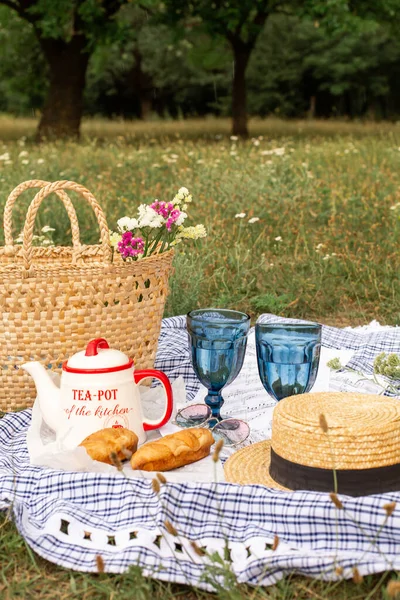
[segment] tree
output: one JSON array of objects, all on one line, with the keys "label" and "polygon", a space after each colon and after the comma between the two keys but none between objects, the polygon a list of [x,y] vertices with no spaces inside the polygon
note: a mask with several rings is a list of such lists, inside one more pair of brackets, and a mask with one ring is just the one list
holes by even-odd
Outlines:
[{"label": "tree", "polygon": [[269,0],[193,0],[189,3],[185,0],[165,0],[163,14],[167,22],[173,21],[178,22],[184,18],[186,27],[203,26],[210,35],[224,37],[230,45],[233,55],[232,104],[232,134],[248,137],[247,118],[246,71],[250,57],[258,37],[270,15],[277,11],[284,4],[284,0],[277,0],[273,2]]},{"label": "tree", "polygon": [[[393,20],[400,12],[400,0],[328,0],[254,0],[173,0],[165,0],[162,4],[162,17],[168,22],[182,23],[186,27],[202,26],[213,36],[224,37],[230,44],[233,56],[232,107],[232,133],[236,135],[247,136],[247,110],[246,71],[259,35],[272,16],[278,13],[282,13],[303,18],[319,19],[330,31],[349,31],[359,28],[363,18],[370,19],[374,17],[379,21]],[[142,0],[142,4],[157,5],[156,0]]]},{"label": "tree", "polygon": [[46,137],[79,136],[83,105],[83,95],[89,58],[96,44],[100,40],[116,34],[117,24],[114,18],[119,9],[127,0],[0,0],[0,3],[12,9],[23,19],[29,23],[33,29],[49,68],[49,87],[37,133],[39,139]]}]

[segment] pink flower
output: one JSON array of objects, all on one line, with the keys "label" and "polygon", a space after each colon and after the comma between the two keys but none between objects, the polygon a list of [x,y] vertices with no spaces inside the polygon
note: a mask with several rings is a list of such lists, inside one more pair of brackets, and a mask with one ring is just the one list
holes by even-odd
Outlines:
[{"label": "pink flower", "polygon": [[149,206],[159,214],[162,215],[165,220],[166,218],[166,228],[170,231],[172,226],[179,218],[181,214],[180,210],[174,207],[174,205],[170,202],[165,202],[157,200]]},{"label": "pink flower", "polygon": [[128,231],[123,234],[121,240],[118,244],[118,250],[121,254],[124,259],[132,257],[132,258],[144,253],[144,241],[142,237],[134,238],[132,232]]}]

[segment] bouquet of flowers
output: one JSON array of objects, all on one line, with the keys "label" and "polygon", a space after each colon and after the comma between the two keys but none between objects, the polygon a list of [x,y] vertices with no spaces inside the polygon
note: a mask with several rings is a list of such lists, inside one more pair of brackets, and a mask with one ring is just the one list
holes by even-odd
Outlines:
[{"label": "bouquet of flowers", "polygon": [[110,234],[110,242],[113,250],[119,253],[124,261],[135,261],[155,253],[161,253],[168,250],[185,239],[197,239],[206,237],[207,233],[204,225],[186,226],[184,224],[188,216],[186,211],[193,199],[187,188],[181,187],[171,202],[156,200],[150,204],[142,204],[138,207],[137,216],[132,218],[127,216],[120,218],[117,223],[117,231]]}]

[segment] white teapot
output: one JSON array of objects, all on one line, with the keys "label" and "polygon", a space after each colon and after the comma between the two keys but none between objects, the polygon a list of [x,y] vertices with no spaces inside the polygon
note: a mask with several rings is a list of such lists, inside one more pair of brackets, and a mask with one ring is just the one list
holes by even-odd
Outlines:
[{"label": "white teapot", "polygon": [[[158,428],[165,424],[171,417],[173,405],[172,390],[168,377],[160,371],[152,369],[134,371],[133,361],[120,351],[110,348],[106,340],[100,337],[89,342],[86,349],[75,354],[63,363],[60,387],[55,384],[51,376],[39,362],[28,362],[21,366],[34,378],[43,420],[56,434],[56,439],[61,441],[65,447],[72,448],[80,444],[87,435],[106,427],[124,427],[135,432],[139,439],[139,445],[146,440],[145,431]],[[146,377],[153,377],[162,381],[166,394],[166,405],[164,415],[157,421],[146,420],[143,416],[137,384]]]}]

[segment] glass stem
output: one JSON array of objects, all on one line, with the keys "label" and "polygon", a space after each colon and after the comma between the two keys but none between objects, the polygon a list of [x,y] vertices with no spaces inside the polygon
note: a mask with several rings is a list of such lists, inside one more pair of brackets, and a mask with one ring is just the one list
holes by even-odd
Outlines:
[{"label": "glass stem", "polygon": [[209,390],[207,395],[205,398],[205,402],[211,410],[211,414],[212,418],[219,422],[222,418],[220,412],[221,408],[224,404],[224,400],[220,392],[216,392]]}]

